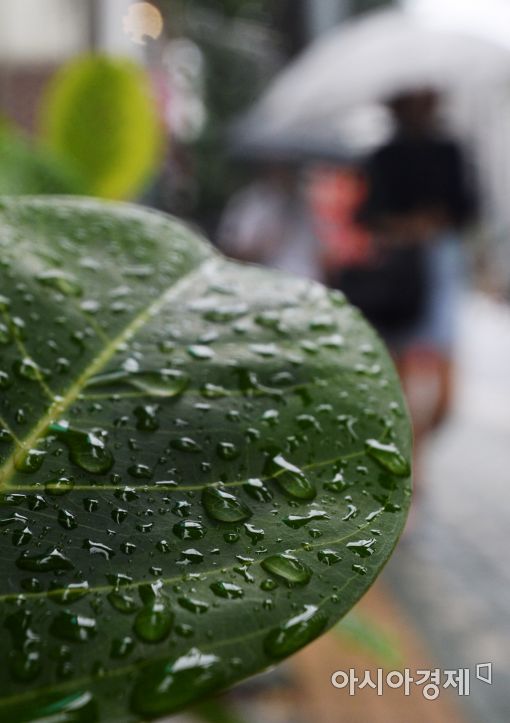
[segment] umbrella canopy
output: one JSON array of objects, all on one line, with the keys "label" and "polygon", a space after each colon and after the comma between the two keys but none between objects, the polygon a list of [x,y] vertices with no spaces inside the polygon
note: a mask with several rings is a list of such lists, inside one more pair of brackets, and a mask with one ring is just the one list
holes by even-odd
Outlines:
[{"label": "umbrella canopy", "polygon": [[309,163],[323,162],[339,166],[355,166],[364,162],[367,153],[387,140],[393,132],[394,123],[389,109],[380,104],[371,104],[347,109],[341,113],[317,122],[303,122],[300,118],[290,127],[277,127],[279,119],[272,116],[262,118],[258,108],[251,110],[232,124],[228,130],[226,140],[229,153],[235,159],[247,162],[303,165]]},{"label": "umbrella canopy", "polygon": [[239,161],[250,163],[259,164],[303,165],[309,162],[331,162],[337,165],[351,165],[358,162],[360,154],[356,152],[356,148],[343,139],[341,134],[334,132],[313,133],[313,128],[309,131],[296,129],[292,132],[274,132],[271,126],[261,126],[257,123],[253,124],[249,116],[238,121],[229,128],[227,136],[227,148],[230,156]]},{"label": "umbrella canopy", "polygon": [[442,29],[456,32],[460,31],[495,42],[510,49],[510,37],[508,31],[510,24],[510,5],[507,0],[444,0],[403,0],[403,7],[421,21]]},{"label": "umbrella canopy", "polygon": [[[288,148],[291,143],[308,148],[303,157],[312,161],[320,138],[320,158],[324,159],[329,148],[330,159],[347,160],[354,149],[358,155],[384,142],[393,131],[384,101],[398,93],[426,88],[434,88],[444,93],[446,126],[469,145],[472,159],[477,168],[481,191],[481,210],[491,245],[496,248],[499,239],[505,239],[495,253],[505,259],[509,258],[506,241],[510,227],[510,207],[508,200],[510,177],[510,40],[506,45],[488,39],[487,33],[476,36],[475,27],[467,28],[464,34],[425,21],[418,13],[402,10],[392,10],[374,13],[341,25],[320,38],[277,76],[264,95],[252,108],[237,127],[238,139],[243,136],[262,149],[283,141]],[[508,279],[510,284],[510,261],[506,261]],[[489,6],[504,0],[486,0]],[[465,0],[448,0],[448,3],[461,3]]]},{"label": "umbrella canopy", "polygon": [[510,78],[510,52],[486,40],[434,28],[422,23],[411,15],[402,11],[383,11],[343,25],[322,37],[277,77],[250,114],[250,120],[265,128],[265,132],[283,132],[291,127],[318,128],[317,121],[332,122],[349,108],[386,99],[398,93],[428,87],[451,94],[474,93],[490,84],[507,82]]}]

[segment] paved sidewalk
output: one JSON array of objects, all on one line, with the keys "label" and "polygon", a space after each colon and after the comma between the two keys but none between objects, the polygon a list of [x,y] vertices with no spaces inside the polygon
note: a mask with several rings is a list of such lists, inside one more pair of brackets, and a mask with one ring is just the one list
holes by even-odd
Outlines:
[{"label": "paved sidewalk", "polygon": [[446,426],[429,442],[425,464],[425,487],[414,516],[412,530],[400,544],[383,576],[409,611],[428,643],[429,648],[443,668],[471,667],[489,661],[494,664],[494,682],[492,686],[476,682],[469,698],[464,698],[466,716],[475,723],[508,723],[510,707],[510,436],[510,309],[479,295],[471,295],[466,301],[463,311],[459,354],[458,392],[454,411]]},{"label": "paved sidewalk", "polygon": [[439,662],[430,656],[428,645],[417,633],[415,616],[406,615],[382,581],[377,581],[356,607],[356,615],[390,642],[393,660],[389,659],[388,651],[383,655],[370,646],[363,645],[359,639],[333,632],[324,636],[292,658],[288,665],[294,671],[294,683],[301,697],[299,708],[306,723],[406,723],[466,723],[456,694],[450,690],[440,689],[436,700],[427,700],[423,694],[423,686],[412,683],[407,693],[404,685],[394,689],[385,684],[381,696],[368,685],[362,689],[356,687],[354,695],[350,696],[347,688],[338,691],[329,683],[332,673],[337,670],[348,671],[352,668],[361,683],[367,670],[373,682],[377,681],[377,668],[383,669],[383,680],[390,671],[410,669],[413,678],[417,670],[434,670]]}]

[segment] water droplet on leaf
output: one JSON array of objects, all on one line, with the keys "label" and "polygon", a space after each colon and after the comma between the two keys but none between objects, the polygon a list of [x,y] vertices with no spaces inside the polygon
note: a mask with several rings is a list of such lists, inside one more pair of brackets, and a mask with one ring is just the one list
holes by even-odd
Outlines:
[{"label": "water droplet on leaf", "polygon": [[236,446],[232,443],[226,442],[220,442],[217,446],[217,453],[220,458],[227,461],[232,460],[239,456],[239,451]]},{"label": "water droplet on leaf", "polygon": [[346,547],[352,552],[356,554],[361,557],[367,557],[372,555],[375,551],[374,546],[376,542],[376,538],[370,538],[351,542],[347,543]]},{"label": "water droplet on leaf", "polygon": [[207,487],[203,490],[202,497],[202,502],[207,513],[212,519],[222,522],[238,522],[246,520],[252,516],[252,512],[245,504],[232,494],[218,487]]},{"label": "water droplet on leaf", "polygon": [[57,290],[66,296],[72,296],[76,297],[82,295],[82,288],[74,276],[64,271],[57,269],[53,269],[41,273],[36,277],[37,281],[44,285]]},{"label": "water droplet on leaf", "polygon": [[178,370],[164,369],[157,371],[128,371],[122,370],[94,376],[87,382],[87,387],[106,387],[113,393],[122,393],[125,389],[143,392],[152,397],[174,397],[183,393],[189,385],[189,375]]},{"label": "water droplet on leaf", "polygon": [[242,588],[236,584],[225,581],[217,581],[209,585],[211,589],[216,596],[227,599],[238,599],[244,597],[244,592]]},{"label": "water droplet on leaf", "polygon": [[339,553],[334,550],[326,549],[318,552],[317,556],[319,561],[325,565],[330,566],[339,562],[343,559],[342,558]]},{"label": "water droplet on leaf", "polygon": [[318,636],[323,630],[326,624],[327,620],[326,616],[322,614],[317,606],[313,605],[306,605],[304,612],[292,618],[282,625],[269,633],[264,640],[264,648],[267,654],[272,658],[278,659],[288,656],[306,645]]},{"label": "water droplet on leaf", "polygon": [[121,588],[112,591],[108,594],[107,598],[114,609],[123,614],[132,614],[140,607],[134,597],[128,592],[127,592]]},{"label": "water droplet on leaf", "polygon": [[310,580],[312,575],[312,571],[296,557],[290,554],[276,554],[264,559],[261,564],[262,568],[290,587],[297,585],[306,585]]},{"label": "water droplet on leaf", "polygon": [[262,502],[270,502],[273,498],[273,494],[269,488],[259,479],[251,479],[243,485],[244,491],[251,497],[257,501]]},{"label": "water droplet on leaf", "polygon": [[115,659],[122,659],[128,657],[135,647],[135,643],[134,639],[130,636],[125,635],[121,638],[114,638],[111,643],[110,656]]},{"label": "water droplet on leaf", "polygon": [[137,615],[134,622],[134,630],[136,634],[143,642],[150,643],[158,643],[167,638],[172,628],[174,620],[174,614],[168,604],[164,599],[157,598],[143,606]]},{"label": "water droplet on leaf", "polygon": [[193,345],[187,348],[188,354],[195,359],[200,360],[210,360],[214,355],[214,351],[207,346],[203,345]]},{"label": "water droplet on leaf", "polygon": [[338,472],[333,479],[334,480],[329,481],[324,484],[324,489],[332,492],[341,493],[351,485],[346,481],[342,472]]},{"label": "water droplet on leaf", "polygon": [[100,437],[93,433],[88,433],[73,429],[69,426],[67,422],[59,422],[61,423],[51,425],[50,430],[60,439],[65,443],[69,450],[69,456],[71,461],[82,469],[93,474],[101,474],[110,470],[114,462],[113,456]]},{"label": "water droplet on leaf", "polygon": [[159,429],[159,422],[157,416],[159,409],[159,405],[146,405],[144,406],[139,406],[134,409],[134,414],[137,419],[136,428],[141,431],[155,431]]},{"label": "water droplet on leaf", "polygon": [[179,605],[185,609],[196,614],[203,614],[207,612],[209,608],[209,604],[207,602],[186,596],[181,596],[178,600]]},{"label": "water droplet on leaf", "polygon": [[148,665],[140,675],[135,684],[131,698],[131,707],[136,714],[156,718],[173,712],[185,706],[189,703],[215,689],[220,685],[223,678],[223,672],[220,658],[211,654],[205,654],[197,649],[192,649],[185,655],[178,658],[173,657]]},{"label": "water droplet on leaf", "polygon": [[204,537],[206,533],[206,529],[201,522],[184,519],[174,525],[173,530],[174,534],[182,540],[189,539],[200,539]]},{"label": "water droplet on leaf", "polygon": [[318,520],[325,520],[330,519],[329,515],[325,511],[315,510],[311,510],[308,514],[304,515],[290,515],[284,518],[283,521],[285,524],[293,529],[298,529],[306,525],[310,522]]},{"label": "water droplet on leaf", "polygon": [[375,439],[371,439],[366,441],[365,445],[368,453],[382,468],[398,476],[408,476],[411,470],[409,462],[405,458],[395,444],[384,444]]},{"label": "water droplet on leaf", "polygon": [[34,473],[40,469],[46,456],[46,452],[38,449],[29,449],[29,450],[20,454],[15,456],[15,467],[17,471],[25,473]]},{"label": "water droplet on leaf", "polygon": [[316,490],[313,484],[305,475],[302,470],[289,462],[281,455],[277,455],[272,461],[272,472],[282,490],[291,497],[301,500],[312,500],[316,495]]},{"label": "water droplet on leaf", "polygon": [[70,530],[76,528],[78,524],[77,520],[74,514],[69,511],[70,510],[61,509],[58,514],[58,520],[60,525],[66,529]]},{"label": "water droplet on leaf", "polygon": [[179,451],[190,453],[197,453],[201,452],[201,448],[196,441],[189,437],[182,437],[174,439],[170,442],[171,447]]},{"label": "water droplet on leaf", "polygon": [[71,570],[75,567],[70,560],[61,552],[56,548],[49,548],[46,552],[36,555],[32,555],[26,550],[16,561],[17,567],[21,569],[36,572],[42,572]]},{"label": "water droplet on leaf", "polygon": [[72,642],[86,642],[96,635],[97,628],[95,619],[65,611],[57,615],[54,619],[50,627],[50,632],[57,637]]},{"label": "water droplet on leaf", "polygon": [[83,541],[82,547],[90,552],[91,555],[98,555],[108,560],[109,560],[115,555],[115,551],[111,548],[104,544],[100,542],[96,542],[89,539]]}]

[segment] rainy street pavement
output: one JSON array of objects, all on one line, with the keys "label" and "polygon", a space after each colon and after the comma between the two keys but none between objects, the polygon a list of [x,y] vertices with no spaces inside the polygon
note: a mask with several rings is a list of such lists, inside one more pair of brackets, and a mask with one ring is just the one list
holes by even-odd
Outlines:
[{"label": "rainy street pavement", "polygon": [[427,445],[423,489],[410,530],[398,547],[384,574],[386,581],[411,615],[439,666],[446,669],[473,668],[478,663],[493,662],[494,681],[491,686],[475,680],[469,697],[460,697],[466,719],[475,723],[507,723],[510,704],[510,568],[508,560],[510,497],[510,309],[478,294],[472,294],[464,300],[458,354],[457,394],[453,412],[449,420]]}]

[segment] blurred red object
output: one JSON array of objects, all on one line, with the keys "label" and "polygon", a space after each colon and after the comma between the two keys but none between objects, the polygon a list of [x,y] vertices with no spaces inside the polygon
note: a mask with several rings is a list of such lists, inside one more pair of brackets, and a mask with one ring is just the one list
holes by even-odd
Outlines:
[{"label": "blurred red object", "polygon": [[362,174],[354,169],[340,169],[323,167],[312,172],[309,190],[311,207],[317,234],[322,246],[323,263],[328,270],[349,266],[364,265],[372,258],[374,252],[371,234],[357,222],[357,214],[367,195],[367,184]]}]

